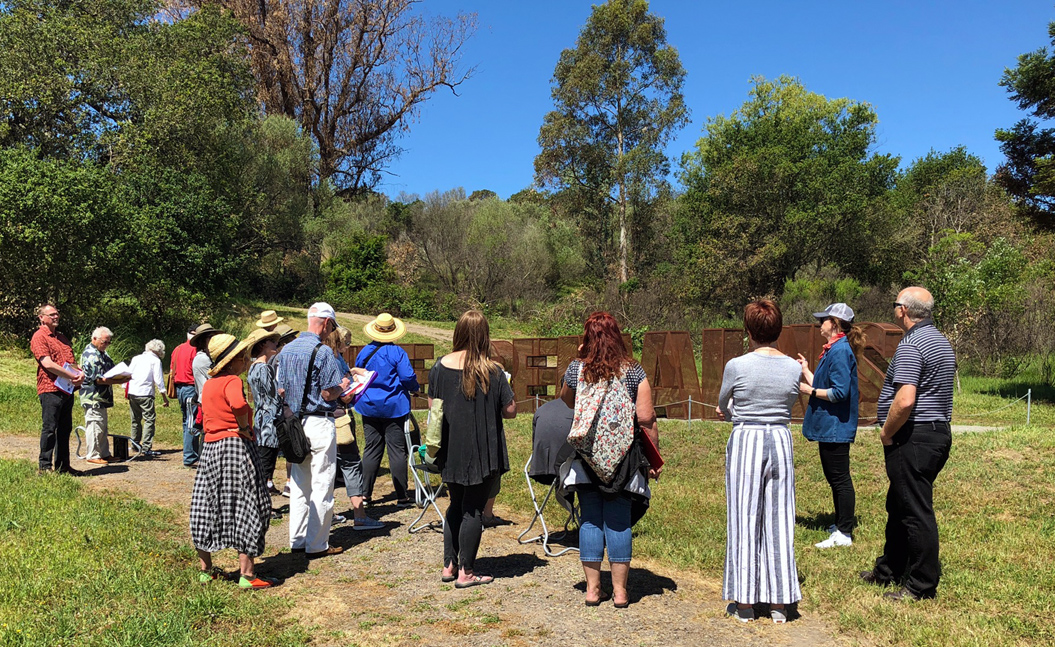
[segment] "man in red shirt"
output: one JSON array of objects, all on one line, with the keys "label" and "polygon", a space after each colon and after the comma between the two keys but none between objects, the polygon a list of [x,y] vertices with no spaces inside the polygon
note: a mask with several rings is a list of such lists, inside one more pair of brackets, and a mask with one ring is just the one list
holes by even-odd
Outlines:
[{"label": "man in red shirt", "polygon": [[193,361],[197,351],[189,342],[198,326],[192,326],[187,332],[187,340],[172,351],[170,361],[170,371],[180,405],[183,419],[183,464],[187,467],[195,467],[200,457],[201,445],[201,439],[196,432],[194,426],[195,406],[197,398],[192,369]]},{"label": "man in red shirt", "polygon": [[56,332],[59,320],[59,312],[53,304],[46,304],[37,308],[36,312],[41,325],[33,335],[30,344],[31,351],[38,363],[37,380],[37,391],[42,409],[42,429],[40,442],[39,471],[43,473],[51,470],[76,476],[82,473],[70,466],[69,440],[72,430],[72,410],[74,402],[73,390],[81,386],[84,375],[77,364],[69,340],[63,335]]}]

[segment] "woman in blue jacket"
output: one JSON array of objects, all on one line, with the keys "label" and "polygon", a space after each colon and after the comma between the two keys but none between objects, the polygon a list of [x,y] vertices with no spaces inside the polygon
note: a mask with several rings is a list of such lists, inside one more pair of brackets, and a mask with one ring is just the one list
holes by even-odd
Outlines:
[{"label": "woman in blue jacket", "polygon": [[832,489],[836,521],[829,529],[829,538],[814,545],[821,549],[851,545],[855,516],[855,493],[850,471],[849,451],[857,430],[859,401],[857,355],[865,345],[865,337],[860,327],[853,325],[854,313],[846,303],[836,303],[828,306],[824,312],[813,314],[821,323],[821,335],[826,339],[815,373],[809,370],[807,360],[800,354],[798,358],[803,374],[800,391],[809,397],[802,429],[807,440],[818,442],[821,462],[825,478]]}]

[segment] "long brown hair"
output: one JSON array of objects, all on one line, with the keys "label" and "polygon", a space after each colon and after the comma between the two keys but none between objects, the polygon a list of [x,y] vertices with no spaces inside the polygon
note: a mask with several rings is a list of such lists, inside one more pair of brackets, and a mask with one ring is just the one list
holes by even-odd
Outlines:
[{"label": "long brown hair", "polygon": [[339,346],[349,346],[351,339],[351,333],[348,329],[338,326],[330,333],[324,337],[321,341],[334,352],[335,356],[341,356]]},{"label": "long brown hair", "polygon": [[867,342],[867,338],[861,327],[836,317],[829,317],[838,330],[844,333],[850,346],[855,356],[859,356]]},{"label": "long brown hair", "polygon": [[619,325],[613,316],[607,312],[598,311],[591,314],[584,324],[584,334],[579,356],[583,364],[583,381],[590,383],[595,383],[612,378],[619,374],[624,366],[633,360],[624,342]]},{"label": "long brown hair", "polygon": [[483,313],[477,310],[468,310],[457,321],[453,335],[453,351],[466,351],[462,372],[462,392],[468,399],[474,399],[478,387],[485,395],[488,390],[491,376],[499,367],[497,363],[490,359],[490,345],[489,324]]}]

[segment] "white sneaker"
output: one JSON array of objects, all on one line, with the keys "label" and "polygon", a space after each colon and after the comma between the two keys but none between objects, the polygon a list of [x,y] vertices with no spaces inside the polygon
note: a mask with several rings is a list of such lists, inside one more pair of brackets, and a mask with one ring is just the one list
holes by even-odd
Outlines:
[{"label": "white sneaker", "polygon": [[819,549],[825,549],[835,547],[851,546],[853,542],[851,537],[844,534],[837,530],[835,530],[828,539],[815,544],[815,547]]}]

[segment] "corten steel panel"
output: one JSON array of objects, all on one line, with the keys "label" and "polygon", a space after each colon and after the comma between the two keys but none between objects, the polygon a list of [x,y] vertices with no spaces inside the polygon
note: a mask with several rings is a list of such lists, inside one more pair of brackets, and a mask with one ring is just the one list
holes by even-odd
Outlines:
[{"label": "corten steel panel", "polygon": [[[398,344],[407,354],[420,386],[420,392],[423,396],[427,393],[428,371],[425,367],[425,360],[434,358],[434,344],[410,343],[408,344]],[[363,345],[349,346],[344,357],[349,366],[354,366],[355,359],[364,347]],[[429,408],[427,398],[411,395],[411,408],[417,410]]]},{"label": "corten steel panel", "polygon": [[[703,353],[701,390],[704,403],[700,410],[702,419],[717,420],[714,408],[717,404],[725,364],[731,359],[740,355],[746,350],[746,332],[741,329],[725,328],[727,329],[703,329],[702,334],[702,345]],[[697,418],[695,405],[693,411],[693,419]]]},{"label": "corten steel panel", "polygon": [[515,358],[512,386],[515,398],[518,402],[518,411],[524,413],[533,413],[537,406],[551,399],[547,387],[556,384],[556,370],[550,367],[550,357],[557,358],[557,338],[526,338],[512,340]]},{"label": "corten steel panel", "polygon": [[[668,418],[688,419],[690,407],[684,401],[692,397],[695,402],[700,402],[702,395],[690,334],[683,331],[647,332],[644,337],[642,357],[641,363],[652,387],[653,400],[658,413]],[[699,417],[700,411],[692,410],[693,417]],[[699,404],[695,409],[703,406]]]}]

